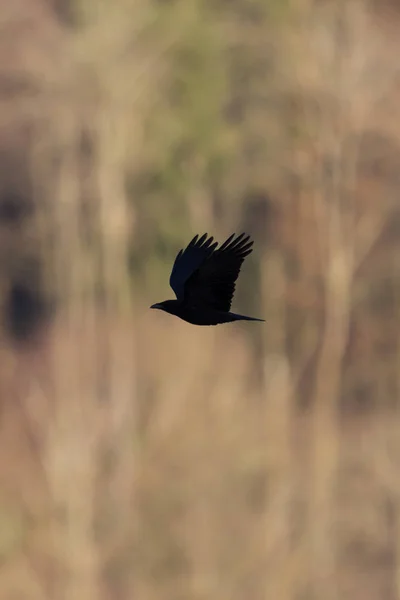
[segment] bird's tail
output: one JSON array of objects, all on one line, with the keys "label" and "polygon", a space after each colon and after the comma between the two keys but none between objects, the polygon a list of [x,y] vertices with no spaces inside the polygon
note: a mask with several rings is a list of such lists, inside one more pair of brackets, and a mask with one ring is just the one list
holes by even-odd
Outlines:
[{"label": "bird's tail", "polygon": [[265,320],[263,319],[251,317],[233,313],[228,313],[234,318],[231,320],[237,321],[241,320],[252,321],[265,322]]}]

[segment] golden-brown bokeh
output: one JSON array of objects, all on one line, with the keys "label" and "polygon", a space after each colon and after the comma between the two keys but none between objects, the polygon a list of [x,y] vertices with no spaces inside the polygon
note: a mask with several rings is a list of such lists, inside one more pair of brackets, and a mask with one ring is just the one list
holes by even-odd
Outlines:
[{"label": "golden-brown bokeh", "polygon": [[[394,1],[336,0],[1,0],[0,5],[0,451],[0,600],[400,600],[400,14]],[[265,318],[267,322],[199,328],[147,307],[172,296],[167,280],[176,252],[196,234],[206,232],[222,241],[233,232],[247,231],[255,240],[255,250],[243,266],[233,307],[239,312]]]}]

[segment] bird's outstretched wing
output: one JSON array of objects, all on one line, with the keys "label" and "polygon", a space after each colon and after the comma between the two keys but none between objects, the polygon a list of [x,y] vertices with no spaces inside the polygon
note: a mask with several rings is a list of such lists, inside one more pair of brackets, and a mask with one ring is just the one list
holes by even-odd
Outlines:
[{"label": "bird's outstretched wing", "polygon": [[213,242],[213,237],[208,237],[207,233],[200,237],[197,235],[193,238],[185,250],[181,249],[176,257],[172,270],[170,278],[170,285],[178,299],[183,299],[185,294],[185,285],[188,280],[196,271],[212,254],[218,244],[217,242]]},{"label": "bird's outstretched wing", "polygon": [[208,251],[207,256],[199,263],[197,267],[185,281],[184,288],[184,298],[187,303],[194,306],[203,305],[222,311],[229,311],[235,289],[235,283],[238,277],[243,260],[252,252],[253,241],[243,233],[235,238],[235,234],[231,235],[220,247],[215,250],[216,244],[210,245],[206,242]]}]

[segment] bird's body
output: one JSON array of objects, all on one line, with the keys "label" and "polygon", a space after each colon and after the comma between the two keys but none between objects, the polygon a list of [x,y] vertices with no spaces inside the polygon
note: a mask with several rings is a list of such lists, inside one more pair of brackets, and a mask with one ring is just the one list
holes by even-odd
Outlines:
[{"label": "bird's body", "polygon": [[158,308],[162,310],[178,317],[185,321],[194,325],[214,325],[241,320],[258,321],[262,321],[264,320],[228,312],[220,311],[210,308],[201,307],[201,310],[195,307],[186,306],[186,305],[178,300],[171,299],[154,305],[150,308]]},{"label": "bird's body", "polygon": [[234,239],[236,234],[231,235],[218,249],[212,237],[205,234],[200,238],[196,235],[185,250],[181,249],[175,260],[170,279],[170,284],[176,295],[177,300],[167,300],[151,306],[176,316],[194,325],[214,325],[241,320],[254,321],[264,320],[229,312],[235,288],[235,283],[244,260],[252,251],[253,242],[243,234]]}]

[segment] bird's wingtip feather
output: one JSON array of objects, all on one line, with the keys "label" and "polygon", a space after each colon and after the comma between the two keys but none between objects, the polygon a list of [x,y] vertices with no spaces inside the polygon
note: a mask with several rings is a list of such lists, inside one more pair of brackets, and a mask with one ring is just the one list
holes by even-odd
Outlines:
[{"label": "bird's wingtip feather", "polygon": [[198,245],[200,246],[204,243],[208,236],[208,233],[204,233],[200,238],[198,241]]}]

